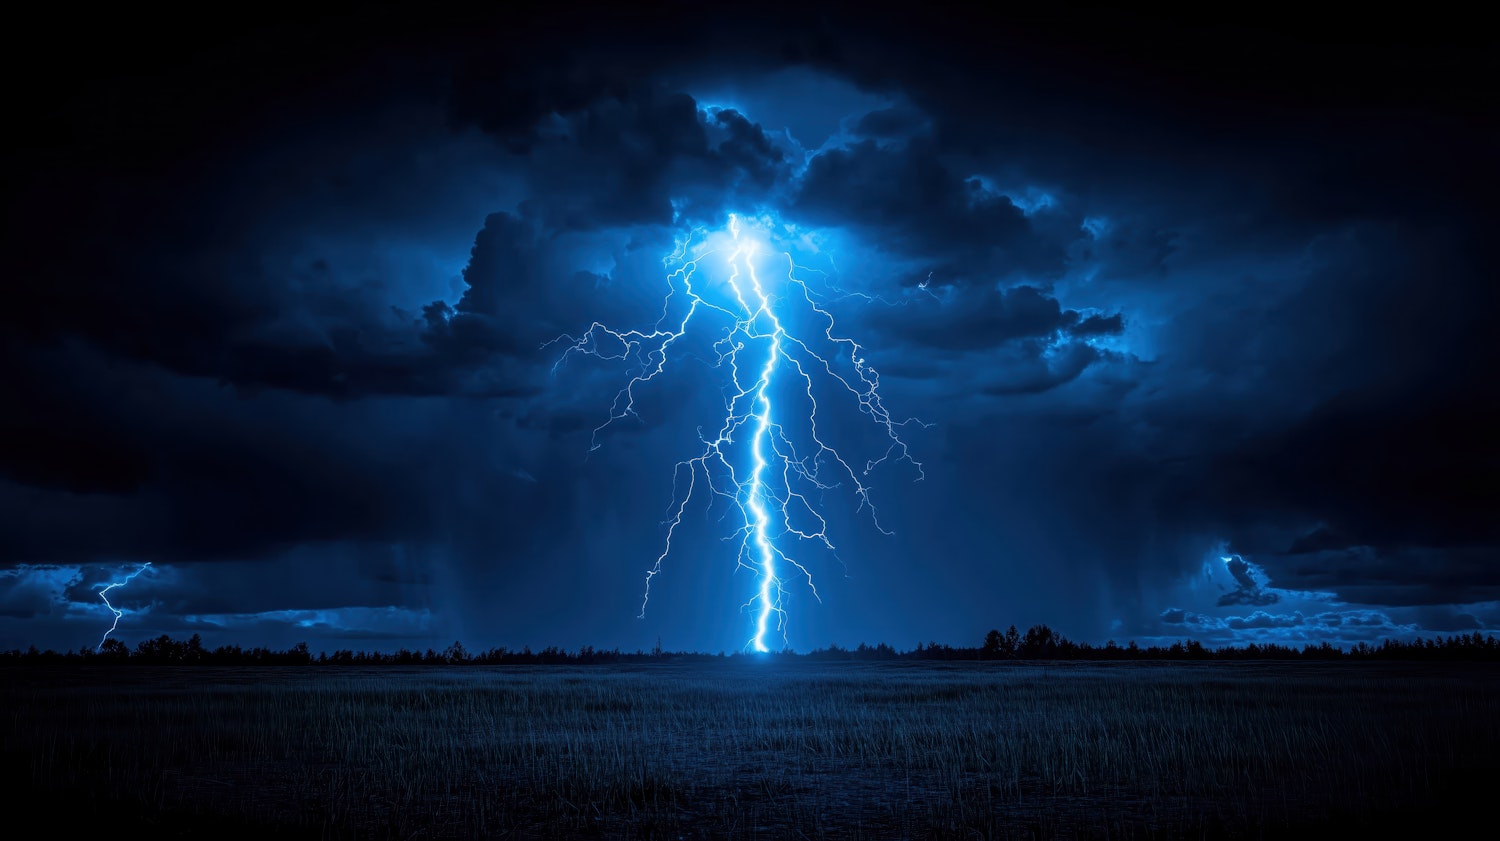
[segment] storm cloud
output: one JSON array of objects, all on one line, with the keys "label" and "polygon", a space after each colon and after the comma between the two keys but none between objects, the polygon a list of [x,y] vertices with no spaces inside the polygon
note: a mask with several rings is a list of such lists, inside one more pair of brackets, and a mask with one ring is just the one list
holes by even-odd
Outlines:
[{"label": "storm cloud", "polygon": [[[909,428],[925,479],[878,469],[870,480],[886,535],[832,489],[824,502],[840,553],[815,565],[824,602],[796,602],[794,646],[939,639],[973,645],[989,627],[1046,622],[1075,638],[1362,639],[1497,627],[1500,596],[1500,352],[1490,337],[1500,298],[1486,237],[1494,225],[1493,50],[1422,22],[1195,21],[1089,7],[1009,8],[997,19],[903,8],[661,6],[517,6],[468,22],[374,12],[167,39],[148,12],[98,22],[126,35],[92,51],[58,39],[12,76],[47,80],[17,93],[18,131],[3,156],[8,283],[0,351],[7,369],[0,441],[0,644],[76,647],[97,637],[97,587],[147,560],[159,573],[133,581],[121,638],[194,628],[220,641],[288,638],[465,644],[739,647],[745,582],[696,518],[703,557],[668,568],[647,620],[635,618],[675,476],[724,400],[708,337],[693,339],[591,451],[631,365],[559,355],[595,322],[648,330],[663,317],[669,255],[738,214],[770,224],[798,262],[789,269],[863,351],[894,414],[933,424]],[[880,444],[858,406],[826,404],[853,449]]]}]

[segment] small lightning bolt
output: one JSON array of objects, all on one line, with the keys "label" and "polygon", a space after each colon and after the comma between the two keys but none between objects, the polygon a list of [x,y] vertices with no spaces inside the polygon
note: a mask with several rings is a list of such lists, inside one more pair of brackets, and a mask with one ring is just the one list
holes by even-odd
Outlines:
[{"label": "small lightning bolt", "polygon": [[107,597],[107,593],[112,590],[128,583],[151,567],[150,562],[145,562],[137,569],[126,576],[121,580],[110,584],[97,591],[101,599],[114,616],[114,620],[110,628],[106,630],[95,650],[100,651],[104,643],[116,629],[120,620],[127,611],[112,605]]},{"label": "small lightning bolt", "polygon": [[[635,387],[661,376],[673,346],[687,335],[692,322],[701,313],[727,326],[712,346],[714,368],[727,371],[723,422],[712,436],[699,427],[700,452],[674,465],[673,495],[664,548],[648,571],[640,616],[649,602],[652,579],[662,571],[688,504],[698,490],[729,501],[742,517],[741,526],[726,540],[738,540],[737,564],[756,576],[756,592],[743,607],[754,614],[754,634],[746,646],[765,653],[773,626],[786,642],[786,574],[803,579],[816,599],[821,600],[809,569],[780,548],[778,540],[795,539],[837,550],[827,534],[827,524],[808,494],[831,490],[847,479],[880,533],[891,534],[880,523],[863,478],[885,461],[909,461],[921,481],[925,474],[899,433],[908,424],[932,426],[914,418],[896,421],[881,401],[878,372],[865,361],[863,348],[852,339],[835,335],[836,321],[798,275],[798,267],[787,252],[786,294],[770,294],[756,271],[764,229],[746,230],[738,216],[729,215],[726,238],[696,228],[680,239],[663,264],[673,270],[658,322],[649,330],[616,330],[596,321],[578,338],[566,334],[542,345],[565,342],[569,345],[552,368],[554,373],[575,353],[626,363],[629,379],[613,398],[607,420],[592,431],[590,453],[600,447],[599,435],[616,421],[635,416]],[[883,428],[887,441],[884,452],[857,469],[821,434],[814,377],[851,397],[859,410]],[[694,284],[701,261],[722,253],[729,267],[728,294],[714,294]],[[818,325],[812,342],[833,350],[821,353],[789,330],[781,314],[793,306]],[[777,377],[788,366],[793,389],[778,388]],[[679,319],[670,315],[678,295],[686,302]],[[784,425],[783,416],[802,420],[795,432]],[[801,453],[793,438],[804,441]]]}]

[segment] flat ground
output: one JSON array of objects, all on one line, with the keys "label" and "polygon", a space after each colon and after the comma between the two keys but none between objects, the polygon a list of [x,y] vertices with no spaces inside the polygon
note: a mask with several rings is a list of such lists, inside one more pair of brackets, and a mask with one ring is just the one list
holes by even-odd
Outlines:
[{"label": "flat ground", "polygon": [[1500,669],[1482,664],[1192,663],[780,663],[730,657],[718,662],[577,667],[11,668],[0,672],[0,759],[12,781],[12,821],[28,809],[47,810],[50,827],[69,830],[143,829],[155,837],[452,837],[765,838],[1254,837],[1323,836],[1357,827],[1428,832],[1481,813],[1500,785]]}]

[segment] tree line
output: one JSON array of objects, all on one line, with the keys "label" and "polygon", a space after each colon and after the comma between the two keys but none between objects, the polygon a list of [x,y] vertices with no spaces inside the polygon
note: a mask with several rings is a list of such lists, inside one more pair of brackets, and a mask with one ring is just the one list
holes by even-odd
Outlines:
[{"label": "tree line", "polygon": [[[801,653],[786,650],[769,656],[819,661],[984,660],[1281,660],[1500,661],[1500,640],[1479,633],[1403,640],[1388,639],[1376,646],[1363,641],[1347,649],[1325,641],[1297,646],[1278,643],[1256,643],[1211,647],[1190,639],[1163,645],[1139,646],[1134,640],[1123,646],[1112,640],[1102,645],[1070,640],[1043,623],[1020,633],[1013,624],[1005,632],[990,630],[978,647],[959,647],[933,642],[902,651],[884,643],[846,648],[836,645]],[[36,649],[0,651],[0,664],[74,663],[160,665],[225,665],[348,666],[605,664],[662,661],[716,660],[732,655],[664,651],[659,644],[650,651],[629,652],[585,646],[573,652],[554,646],[539,650],[498,647],[471,653],[458,641],[441,651],[401,649],[394,652],[370,652],[345,649],[312,653],[305,642],[284,650],[226,645],[208,649],[196,633],[186,641],[164,635],[142,641],[133,649],[114,639],[107,640],[98,648],[64,652]]]}]

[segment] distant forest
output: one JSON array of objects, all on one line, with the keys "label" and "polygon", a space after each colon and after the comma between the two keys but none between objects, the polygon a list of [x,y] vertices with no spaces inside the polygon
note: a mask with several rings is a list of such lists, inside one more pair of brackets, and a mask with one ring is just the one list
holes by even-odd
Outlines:
[{"label": "distant forest", "polygon": [[[802,653],[788,650],[764,656],[808,661],[1121,660],[1159,660],[1482,661],[1500,661],[1500,639],[1479,634],[1386,641],[1376,646],[1363,642],[1347,649],[1324,642],[1300,647],[1271,643],[1210,647],[1192,640],[1143,647],[1132,641],[1122,647],[1112,640],[1102,646],[1072,641],[1042,623],[1021,633],[1012,625],[1007,631],[991,630],[978,648],[956,647],[934,642],[901,652],[886,643],[849,649],[835,645]],[[538,651],[500,647],[472,653],[457,641],[442,651],[401,649],[391,653],[342,650],[313,654],[305,642],[285,650],[229,645],[209,649],[196,634],[184,642],[165,635],[142,641],[133,649],[118,640],[108,639],[99,648],[65,652],[14,649],[0,652],[0,664],[279,665],[341,666],[610,664],[633,662],[715,660],[735,655],[664,651],[659,644],[653,650],[629,652],[585,646],[574,652],[552,646]]]}]

